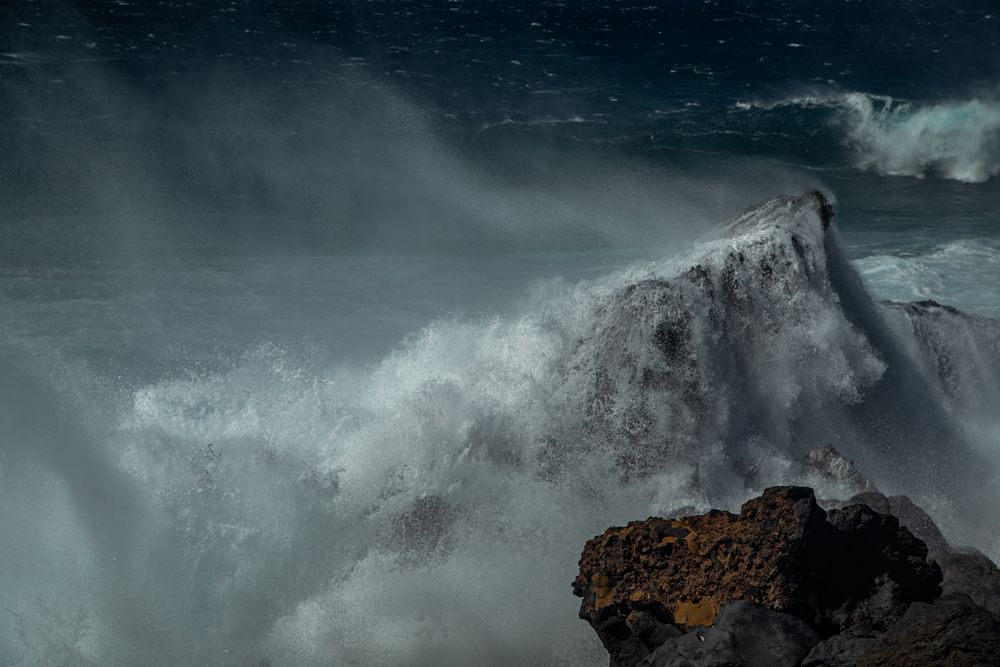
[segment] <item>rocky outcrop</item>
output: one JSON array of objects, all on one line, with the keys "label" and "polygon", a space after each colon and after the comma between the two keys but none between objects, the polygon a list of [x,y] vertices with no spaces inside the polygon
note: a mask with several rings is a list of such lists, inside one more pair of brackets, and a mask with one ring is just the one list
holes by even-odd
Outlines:
[{"label": "rocky outcrop", "polygon": [[877,492],[877,489],[872,481],[859,472],[853,462],[830,444],[814,447],[806,456],[804,462],[806,468],[817,475],[823,480],[844,488],[852,489],[851,493]]},{"label": "rocky outcrop", "polygon": [[990,559],[980,552],[974,551],[951,551],[940,556],[939,560],[944,574],[943,589],[945,595],[960,594],[968,596],[972,601],[988,610],[995,615],[1000,616],[1000,570]]},{"label": "rocky outcrop", "polygon": [[967,667],[989,665],[1000,665],[1000,621],[992,614],[963,596],[948,596],[932,604],[918,603],[912,604],[899,622],[894,625],[866,652],[857,661],[858,667],[889,667],[898,665],[948,667]]},{"label": "rocky outcrop", "polygon": [[699,516],[671,520],[652,518],[609,530],[586,544],[573,592],[583,598],[580,615],[591,623],[615,661],[631,660],[650,652],[649,631],[637,621],[651,618],[685,630],[698,626],[712,626],[724,604],[742,599],[802,620],[824,637],[863,622],[883,630],[903,614],[911,601],[935,599],[940,593],[941,571],[926,559],[926,548],[891,516],[880,514],[861,504],[827,513],[817,505],[812,490],[804,487],[774,487],[744,504],[739,515],[715,511]]},{"label": "rocky outcrop", "polygon": [[879,635],[870,625],[856,625],[813,646],[801,663],[801,667],[854,667],[863,655],[869,651],[878,640]]},{"label": "rocky outcrop", "polygon": [[[887,497],[873,490],[856,496],[851,503],[825,512],[817,503],[811,488],[773,487],[743,505],[738,515],[720,511],[674,519],[652,518],[611,529],[589,541],[583,551],[573,593],[582,598],[580,616],[591,624],[610,654],[613,667],[635,665],[836,667],[842,665],[1000,665],[997,607],[1000,600],[1000,570],[979,552],[952,552],[929,516],[904,496]],[[944,582],[949,595],[942,597],[942,572],[922,541],[888,511],[896,508],[935,545],[935,554],[945,567]],[[893,653],[910,657],[891,663]]]}]

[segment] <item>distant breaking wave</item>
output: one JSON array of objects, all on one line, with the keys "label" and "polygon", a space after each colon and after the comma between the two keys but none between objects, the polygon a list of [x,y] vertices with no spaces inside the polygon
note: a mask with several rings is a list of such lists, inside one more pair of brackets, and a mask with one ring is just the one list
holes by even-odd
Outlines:
[{"label": "distant breaking wave", "polygon": [[981,183],[1000,173],[1000,102],[975,99],[966,101],[925,105],[859,92],[842,93],[834,92],[795,96],[774,102],[737,103],[737,109],[827,108],[836,110],[836,124],[844,128],[844,142],[857,154],[857,167],[883,174],[922,178],[933,175],[968,183]]}]

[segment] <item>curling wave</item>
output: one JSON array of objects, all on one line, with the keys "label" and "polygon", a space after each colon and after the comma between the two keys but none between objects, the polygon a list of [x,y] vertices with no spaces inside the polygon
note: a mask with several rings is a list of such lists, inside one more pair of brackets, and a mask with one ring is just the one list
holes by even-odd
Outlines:
[{"label": "curling wave", "polygon": [[925,105],[859,92],[820,92],[792,97],[769,103],[738,103],[737,109],[832,109],[835,113],[833,122],[842,129],[844,142],[855,152],[857,167],[883,174],[922,178],[931,175],[968,183],[981,183],[1000,173],[1000,101],[980,99]]}]

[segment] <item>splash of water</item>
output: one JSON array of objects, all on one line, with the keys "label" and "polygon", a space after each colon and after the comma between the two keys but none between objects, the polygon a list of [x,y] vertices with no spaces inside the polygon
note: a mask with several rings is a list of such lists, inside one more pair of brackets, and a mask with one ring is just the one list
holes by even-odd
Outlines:
[{"label": "splash of water", "polygon": [[[596,281],[558,288],[520,318],[436,321],[368,372],[324,370],[267,345],[253,350],[235,368],[117,390],[113,407],[96,411],[77,387],[89,386],[86,371],[56,373],[57,387],[24,395],[21,380],[5,382],[5,405],[39,405],[62,418],[33,419],[31,410],[8,410],[3,427],[20,445],[4,449],[3,474],[33,481],[3,487],[6,506],[40,510],[57,533],[34,533],[12,512],[3,517],[5,534],[19,536],[3,555],[16,571],[5,585],[5,599],[15,600],[0,656],[16,664],[265,664],[327,665],[602,664],[607,657],[577,613],[569,588],[582,542],[611,524],[685,508],[733,507],[768,484],[809,482],[831,496],[842,492],[806,475],[796,462],[812,445],[833,441],[889,492],[909,492],[937,516],[950,535],[995,550],[993,526],[977,510],[991,487],[997,428],[990,397],[1000,396],[1000,326],[932,305],[881,305],[871,297],[843,255],[825,201],[813,194],[770,200],[717,230],[718,238],[681,257],[639,265]],[[52,635],[56,617],[73,620],[69,633]],[[39,568],[61,573],[50,582],[38,582]]]},{"label": "splash of water", "polygon": [[890,98],[876,97],[852,92],[843,98],[843,104],[850,112],[849,138],[859,151],[862,166],[884,174],[923,177],[932,172],[960,182],[981,183],[1000,173],[1000,103],[977,100],[926,106],[917,106],[907,103],[897,104]]}]

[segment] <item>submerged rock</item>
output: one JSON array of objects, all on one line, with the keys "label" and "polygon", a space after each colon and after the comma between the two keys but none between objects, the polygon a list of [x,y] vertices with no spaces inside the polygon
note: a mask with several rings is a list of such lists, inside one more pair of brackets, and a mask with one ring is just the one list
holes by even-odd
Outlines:
[{"label": "submerged rock", "polygon": [[739,515],[714,510],[699,516],[671,520],[652,518],[609,530],[586,543],[573,593],[583,598],[579,615],[592,625],[617,665],[638,664],[636,660],[657,647],[637,627],[638,612],[683,630],[715,624],[725,603],[744,599],[803,621],[821,636],[829,636],[858,623],[883,630],[901,616],[912,601],[931,601],[940,594],[941,572],[935,563],[926,561],[926,547],[892,516],[883,515],[862,504],[827,513],[817,505],[812,490],[804,487],[774,487],[744,504]]}]

